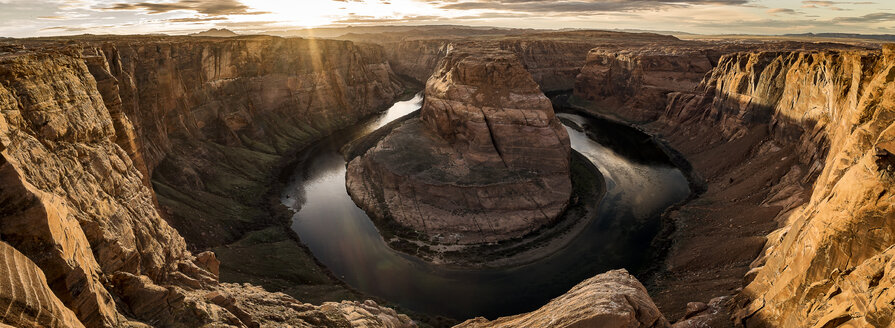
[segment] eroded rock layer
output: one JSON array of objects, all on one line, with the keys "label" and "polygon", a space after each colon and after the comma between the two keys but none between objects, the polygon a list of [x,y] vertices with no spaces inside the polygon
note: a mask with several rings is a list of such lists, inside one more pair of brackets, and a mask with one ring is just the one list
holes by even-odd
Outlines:
[{"label": "eroded rock layer", "polygon": [[[670,213],[677,226],[665,271],[658,280],[657,302],[671,311],[681,311],[690,289],[705,299],[721,295],[728,290],[747,284],[736,300],[737,322],[749,326],[887,326],[893,321],[892,298],[886,279],[890,274],[895,218],[890,192],[893,188],[889,163],[895,109],[893,105],[893,55],[891,51],[826,51],[754,52],[724,56],[696,93],[671,93],[667,112],[649,127],[665,134],[671,143],[686,153],[699,173],[706,177],[707,190],[704,196]],[[719,237],[728,241],[718,245]]]},{"label": "eroded rock layer", "polygon": [[[168,327],[228,326],[247,327],[270,325],[323,326],[367,325],[384,327],[413,326],[409,318],[374,304],[349,303],[314,306],[252,286],[218,283],[218,261],[208,253],[193,257],[183,238],[159,213],[146,174],[164,160],[146,149],[173,135],[209,138],[188,128],[222,123],[181,124],[192,121],[185,106],[181,112],[152,122],[166,122],[165,130],[145,135],[147,122],[138,120],[143,127],[135,130],[128,114],[147,115],[133,107],[136,101],[121,88],[121,82],[112,72],[121,62],[108,63],[90,43],[61,47],[42,44],[31,51],[16,47],[0,53],[0,182],[0,239],[4,252],[3,279],[13,279],[0,284],[4,311],[0,323],[18,325],[112,327],[150,325]],[[153,73],[139,69],[120,74],[128,83],[147,83],[144,92],[151,92],[152,78],[132,78],[166,72],[164,65]],[[272,120],[290,108],[286,105],[266,114],[259,99],[260,104],[252,108],[258,120]],[[355,118],[375,110],[376,104],[359,103]],[[182,148],[176,151],[192,154],[194,161],[202,161],[202,149]],[[173,38],[139,45],[157,50],[166,46]],[[172,92],[197,86],[176,78]],[[388,72],[384,72],[385,95],[395,95]],[[252,126],[261,134],[282,131],[260,124]],[[370,77],[384,75],[356,75],[357,83],[378,83]],[[205,119],[212,123],[230,114],[225,112]],[[245,64],[239,68],[254,71],[263,67]],[[144,54],[139,60],[168,60]],[[237,40],[217,46],[234,46],[246,41]],[[140,105],[152,104],[158,99],[146,98]],[[276,95],[261,97],[279,103]],[[214,81],[202,81],[201,85],[216,85]],[[131,92],[140,89],[134,84],[130,84]],[[190,114],[197,115],[204,111],[194,109]],[[225,80],[232,82],[240,79],[231,76]],[[347,55],[360,63],[364,59]],[[155,115],[165,111],[154,107]],[[309,69],[309,77],[319,73]],[[189,165],[178,168],[188,172]]]},{"label": "eroded rock layer", "polygon": [[138,167],[144,165],[158,194],[158,201],[174,227],[195,247],[217,246],[235,241],[245,232],[271,224],[266,201],[258,196],[268,192],[269,184],[261,182],[273,180],[279,166],[292,151],[336,130],[347,126],[387,106],[402,90],[377,46],[356,46],[349,42],[326,40],[285,39],[259,36],[223,39],[165,38],[152,42],[125,39],[106,42],[93,41],[87,50],[89,68],[98,81],[103,99],[112,113],[121,113],[133,122],[135,139],[121,144],[135,143],[139,151],[124,150],[133,154]]},{"label": "eroded rock layer", "polygon": [[[808,171],[817,170],[818,175],[805,203],[777,216],[782,228],[769,234],[764,254],[752,264],[753,270],[747,277],[749,283],[741,295],[740,321],[750,325],[766,324],[785,326],[830,326],[844,324],[856,326],[886,326],[895,320],[895,295],[892,291],[893,248],[895,243],[895,199],[891,193],[895,185],[891,161],[892,142],[895,138],[895,70],[895,47],[881,52],[759,53],[725,57],[709,82],[714,96],[713,108],[723,121],[750,122],[772,119],[775,133],[798,136],[798,152],[794,155],[804,160]],[[774,189],[785,188],[787,180],[783,179]]]},{"label": "eroded rock layer", "polygon": [[513,53],[491,48],[464,48],[452,50],[442,61],[436,74],[429,79],[420,119],[413,119],[398,127],[362,156],[349,162],[347,183],[350,194],[360,206],[379,219],[393,221],[443,242],[464,244],[490,242],[522,236],[555,220],[568,204],[571,191],[569,172],[570,138],[555,116],[551,104]]},{"label": "eroded rock layer", "polygon": [[398,38],[403,41],[394,41],[395,37],[385,38],[377,34],[369,36],[358,35],[348,38],[356,41],[382,44],[384,49],[383,53],[396,73],[424,82],[435,72],[440,61],[451,47],[461,47],[486,43],[490,46],[515,53],[520,60],[544,92],[572,90],[575,85],[576,77],[585,65],[590,51],[597,48],[617,49],[622,46],[627,47],[643,46],[648,44],[654,47],[667,47],[671,45],[691,44],[671,36],[648,33],[629,33],[605,31],[567,31],[563,32],[538,32],[512,33],[501,36],[475,37],[424,37],[397,33]]},{"label": "eroded rock layer", "polygon": [[625,270],[614,270],[595,276],[577,285],[566,293],[537,310],[527,313],[509,317],[498,318],[492,321],[482,318],[475,318],[460,324],[455,328],[550,327],[564,328],[569,327],[604,327],[609,328],[620,327],[670,327],[669,323],[653,303],[643,285]]}]

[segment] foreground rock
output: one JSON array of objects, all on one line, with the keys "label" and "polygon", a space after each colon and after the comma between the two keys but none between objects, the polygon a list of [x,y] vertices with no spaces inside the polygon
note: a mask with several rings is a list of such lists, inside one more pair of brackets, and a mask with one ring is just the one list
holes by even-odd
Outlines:
[{"label": "foreground rock", "polygon": [[0,241],[0,277],[4,277],[0,282],[0,308],[5,309],[4,314],[0,320],[0,326],[7,324],[17,327],[23,327],[73,328],[84,327],[72,311],[65,306],[55,295],[46,282],[46,278],[41,269],[23,254],[4,242]]},{"label": "foreground rock", "polygon": [[624,270],[615,270],[598,275],[575,286],[568,292],[535,311],[510,317],[500,318],[492,321],[482,318],[471,319],[457,326],[459,328],[554,327],[558,328],[571,327],[669,327],[669,323],[653,303],[642,284]]},{"label": "foreground rock", "polygon": [[571,192],[569,173],[570,145],[568,135],[555,116],[551,104],[512,53],[490,48],[466,48],[451,51],[441,63],[437,72],[427,83],[426,96],[420,119],[412,119],[396,128],[362,156],[354,159],[348,164],[347,185],[354,201],[381,222],[393,222],[443,243],[471,244],[497,241],[520,237],[554,221],[567,206]]}]

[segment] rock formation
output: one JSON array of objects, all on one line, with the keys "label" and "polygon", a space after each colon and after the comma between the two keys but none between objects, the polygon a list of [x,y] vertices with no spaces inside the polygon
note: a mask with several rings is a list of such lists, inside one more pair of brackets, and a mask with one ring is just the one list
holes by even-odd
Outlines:
[{"label": "rock formation", "polygon": [[[647,33],[629,33],[601,31],[529,32],[525,33],[507,31],[508,35],[481,37],[452,37],[446,36],[434,37],[404,36],[398,41],[376,34],[370,36],[356,35],[352,40],[382,44],[385,56],[396,73],[424,82],[436,71],[436,67],[451,47],[459,48],[484,44],[515,53],[524,66],[544,92],[573,90],[577,76],[586,63],[589,51],[596,48],[610,47],[617,50],[619,46],[635,47],[647,44],[663,47],[680,44],[689,44],[670,36]],[[699,78],[706,72],[702,71]]]},{"label": "rock formation", "polygon": [[[0,323],[22,326],[67,326],[112,327],[147,324],[170,327],[225,326],[254,326],[286,323],[295,326],[342,326],[363,322],[372,326],[389,327],[414,325],[407,317],[375,304],[346,303],[315,306],[304,304],[284,294],[274,294],[252,286],[220,284],[214,272],[219,263],[207,254],[197,259],[189,252],[182,236],[161,217],[145,175],[169,158],[162,152],[148,151],[154,149],[174,153],[170,135],[201,137],[201,127],[210,128],[219,117],[230,117],[229,113],[206,118],[210,123],[194,120],[178,102],[167,103],[161,95],[138,103],[133,92],[154,92],[149,83],[160,83],[158,78],[144,80],[141,74],[167,74],[163,65],[155,71],[121,70],[121,61],[108,62],[97,56],[97,48],[81,45],[62,47],[41,44],[31,51],[18,48],[0,55],[0,179],[4,187],[0,192],[0,241],[4,260],[1,270],[15,275],[4,274],[0,302],[5,310]],[[180,107],[183,111],[164,120],[152,120],[160,129],[147,132],[148,120],[143,119]],[[167,96],[181,96],[185,82],[179,79],[165,91]],[[202,82],[207,86],[237,83],[240,79],[232,75],[225,81]],[[165,39],[158,44],[142,45],[137,48],[157,51],[168,46]],[[264,118],[265,103],[257,99],[252,113]],[[387,74],[386,85],[378,87],[386,97],[395,93]],[[362,104],[356,118],[375,110],[375,105]],[[110,58],[121,59],[116,47],[106,44]],[[269,133],[281,131],[259,124],[251,127]],[[152,57],[147,54],[139,59],[165,61],[168,56]],[[193,160],[200,161],[203,153],[192,150]],[[239,138],[240,127],[230,127],[234,138]],[[279,40],[269,39],[260,45],[276,44]],[[153,112],[137,111],[136,103]],[[170,106],[149,107],[159,101]],[[147,83],[142,90],[132,83]],[[321,73],[309,68],[308,76]],[[239,45],[239,41],[214,45]],[[380,75],[357,76],[358,82],[368,77]],[[202,116],[202,109],[189,114]],[[256,73],[264,66],[253,66]],[[181,155],[191,152],[180,148]],[[273,95],[266,99],[276,103]]]},{"label": "rock formation", "polygon": [[[834,326],[847,323],[859,326],[884,326],[893,320],[891,293],[886,292],[893,241],[893,211],[888,191],[892,188],[887,161],[891,126],[895,120],[891,103],[893,54],[889,51],[823,51],[751,52],[724,56],[695,93],[670,93],[668,107],[658,121],[645,126],[664,135],[672,145],[684,152],[707,181],[706,194],[668,214],[678,225],[663,274],[658,278],[657,302],[668,314],[683,311],[686,300],[721,296],[745,283],[749,285],[736,298],[738,322],[747,326]],[[727,240],[719,246],[717,240]]]},{"label": "rock formation", "polygon": [[[882,52],[756,53],[725,57],[708,83],[714,98],[712,109],[726,126],[747,125],[770,120],[777,140],[788,138],[796,145],[803,172],[813,175],[814,183],[803,203],[778,216],[781,228],[769,234],[765,252],[752,265],[753,269],[746,277],[748,285],[740,296],[739,320],[748,325],[815,326],[850,325],[859,326],[885,326],[895,321],[895,294],[891,290],[895,250],[895,209],[891,192],[895,186],[889,161],[891,144],[895,137],[895,46]],[[785,188],[789,179],[784,178],[773,190]],[[800,171],[796,165],[790,175],[799,176]],[[727,134],[735,136],[740,131],[728,129]]]},{"label": "rock formation", "polygon": [[429,79],[420,119],[413,119],[398,127],[362,156],[351,161],[348,167],[348,189],[356,203],[379,220],[392,221],[430,237],[440,237],[441,242],[465,244],[498,241],[522,236],[552,222],[562,213],[569,201],[571,186],[569,175],[570,138],[555,116],[550,102],[541,92],[514,54],[497,49],[472,47],[452,50],[440,64],[436,74]]},{"label": "rock formation", "polygon": [[273,220],[265,210],[268,201],[258,196],[265,194],[279,167],[293,151],[327,134],[351,124],[386,107],[402,90],[377,46],[360,47],[344,41],[286,39],[259,36],[221,39],[169,38],[158,40],[133,39],[91,40],[86,49],[90,70],[97,79],[104,102],[114,115],[127,117],[134,125],[134,146],[118,141],[128,153],[133,153],[137,168],[145,166],[144,176],[150,177],[158,195],[158,201],[171,223],[194,247],[210,247],[236,241],[247,230],[257,230]]},{"label": "rock formation", "polygon": [[669,323],[651,300],[644,286],[625,270],[614,270],[595,276],[573,287],[570,291],[555,299],[539,309],[532,312],[509,317],[498,318],[492,321],[482,318],[470,319],[454,328],[498,328],[521,327],[603,327],[607,328],[618,327],[670,327]]}]

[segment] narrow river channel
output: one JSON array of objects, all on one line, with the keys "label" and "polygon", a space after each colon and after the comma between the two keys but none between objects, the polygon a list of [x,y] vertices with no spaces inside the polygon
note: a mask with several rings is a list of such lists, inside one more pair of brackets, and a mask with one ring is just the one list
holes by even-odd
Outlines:
[{"label": "narrow river channel", "polygon": [[630,129],[611,128],[611,123],[566,113],[557,114],[567,125],[573,147],[595,165],[605,177],[607,191],[596,214],[587,219],[586,227],[556,252],[535,262],[521,266],[493,269],[458,269],[432,264],[393,250],[388,247],[367,215],[353,203],[345,188],[345,162],[339,151],[344,144],[420,108],[422,100],[420,95],[410,100],[399,102],[383,114],[340,132],[313,145],[300,154],[301,161],[282,194],[282,203],[297,211],[293,219],[293,228],[318,259],[342,280],[359,291],[385,299],[416,311],[462,319],[476,316],[495,317],[534,310],[583,280],[611,269],[626,268],[633,272],[643,269],[655,258],[650,243],[660,227],[658,215],[671,205],[687,198],[690,192],[686,178],[678,169],[665,161],[652,158],[656,150],[642,151],[644,147],[651,147],[619,133],[636,133]]}]

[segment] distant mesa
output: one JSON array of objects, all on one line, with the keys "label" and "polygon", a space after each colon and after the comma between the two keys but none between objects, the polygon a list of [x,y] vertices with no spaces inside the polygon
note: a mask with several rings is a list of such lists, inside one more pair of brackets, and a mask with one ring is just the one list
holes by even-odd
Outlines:
[{"label": "distant mesa", "polygon": [[201,32],[192,34],[189,36],[206,37],[233,37],[240,35],[228,29],[223,28],[219,29],[212,28],[206,31]]}]

